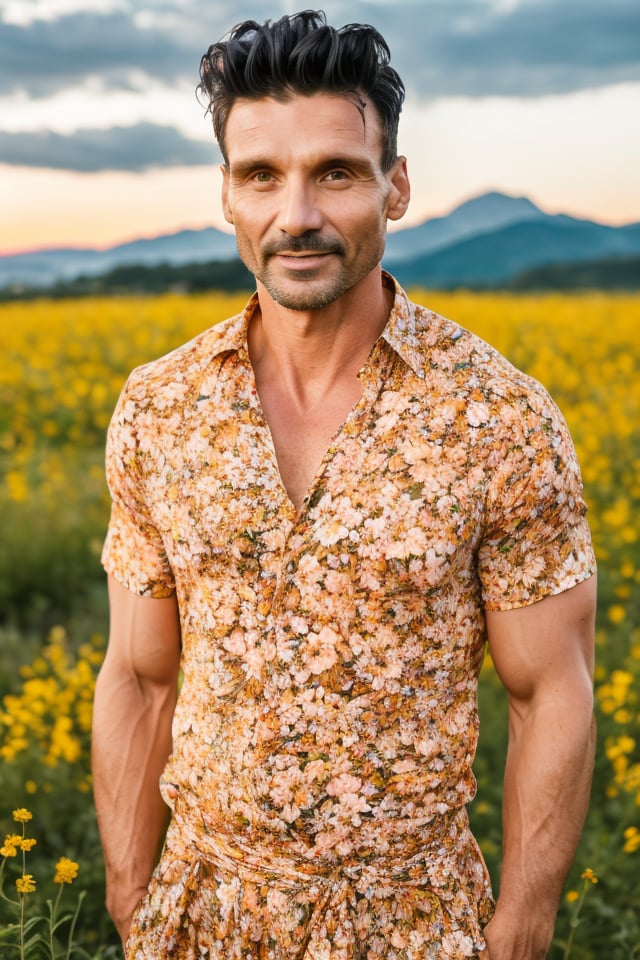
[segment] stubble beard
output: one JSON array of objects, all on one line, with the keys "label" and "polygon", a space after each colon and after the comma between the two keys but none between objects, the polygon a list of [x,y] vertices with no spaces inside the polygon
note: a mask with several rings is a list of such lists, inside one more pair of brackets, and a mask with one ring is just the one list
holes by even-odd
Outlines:
[{"label": "stubble beard", "polygon": [[[346,275],[343,270],[321,283],[314,279],[312,271],[308,271],[308,277],[303,271],[290,282],[296,286],[285,289],[284,283],[278,278],[273,276],[266,265],[261,275],[255,274],[274,301],[287,309],[299,311],[320,310],[339,299],[343,295],[363,277],[354,277]],[[368,268],[363,275],[369,272]]]},{"label": "stubble beard", "polygon": [[[260,252],[260,261],[256,262],[248,249],[243,249],[244,244],[238,241],[238,252],[245,265],[265,288],[271,298],[284,308],[296,311],[320,310],[339,299],[373,270],[381,260],[382,252],[377,251],[361,263],[354,263],[351,270],[344,262],[345,249],[342,245],[329,243],[319,238],[303,236],[289,239],[285,244],[268,246]],[[341,259],[338,272],[322,280],[317,277],[317,270],[299,271],[287,281],[275,275],[270,266],[273,257],[279,253],[299,253],[304,252],[330,253]]]}]

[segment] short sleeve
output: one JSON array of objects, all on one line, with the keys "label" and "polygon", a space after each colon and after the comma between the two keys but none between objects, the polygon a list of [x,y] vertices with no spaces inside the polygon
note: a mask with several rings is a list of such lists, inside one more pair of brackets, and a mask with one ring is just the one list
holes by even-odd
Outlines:
[{"label": "short sleeve", "polygon": [[175,589],[174,579],[161,536],[152,521],[152,506],[146,493],[136,428],[138,408],[135,400],[130,394],[131,377],[120,397],[109,426],[106,451],[106,477],[112,500],[110,521],[101,557],[103,567],[128,589],[139,595],[160,598],[172,595]]},{"label": "short sleeve", "polygon": [[596,564],[586,513],[581,477],[574,446],[564,419],[551,399],[539,388],[542,394],[524,407],[518,424],[510,420],[508,430],[495,449],[483,536],[478,555],[478,568],[484,605],[487,610],[506,610],[524,606],[572,588],[595,573]]}]

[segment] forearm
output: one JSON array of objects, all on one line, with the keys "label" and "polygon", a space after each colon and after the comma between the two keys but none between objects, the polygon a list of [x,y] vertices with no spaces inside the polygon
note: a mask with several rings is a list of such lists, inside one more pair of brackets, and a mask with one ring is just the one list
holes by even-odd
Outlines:
[{"label": "forearm", "polygon": [[509,750],[505,774],[503,813],[503,856],[499,897],[494,918],[486,930],[491,960],[540,960],[545,957],[552,938],[558,904],[564,882],[575,853],[587,810],[593,764],[594,734],[590,690],[585,689],[581,698],[566,702],[561,698],[551,698],[522,710],[512,708]]},{"label": "forearm", "polygon": [[159,779],[171,749],[171,722],[176,698],[175,685],[140,684],[134,674],[120,672],[106,663],[98,679],[95,698],[93,732],[93,769],[95,801],[105,860],[107,887],[107,907],[123,939],[127,931],[133,909],[145,890],[158,858],[168,819],[168,810],[159,792]]}]

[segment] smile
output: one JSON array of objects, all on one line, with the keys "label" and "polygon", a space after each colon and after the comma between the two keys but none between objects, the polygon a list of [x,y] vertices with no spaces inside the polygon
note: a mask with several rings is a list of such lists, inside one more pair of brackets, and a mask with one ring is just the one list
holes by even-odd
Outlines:
[{"label": "smile", "polygon": [[321,252],[311,251],[307,253],[291,253],[281,252],[276,255],[276,259],[280,261],[283,265],[291,269],[312,269],[322,265],[326,262],[327,258],[335,255],[335,251],[325,251]]}]

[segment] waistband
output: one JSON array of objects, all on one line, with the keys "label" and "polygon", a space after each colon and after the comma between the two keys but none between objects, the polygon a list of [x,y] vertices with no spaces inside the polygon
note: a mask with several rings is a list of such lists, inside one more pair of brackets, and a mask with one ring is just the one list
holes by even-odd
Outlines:
[{"label": "waistband", "polygon": [[184,860],[198,860],[205,869],[208,864],[257,883],[273,881],[286,885],[325,879],[334,879],[339,876],[355,880],[367,876],[420,884],[431,874],[429,865],[468,851],[470,845],[475,847],[465,808],[456,809],[428,820],[400,820],[364,822],[344,841],[325,849],[309,842],[309,838],[273,834],[265,836],[264,831],[232,832],[228,824],[207,824],[198,808],[176,798],[166,844]]}]

